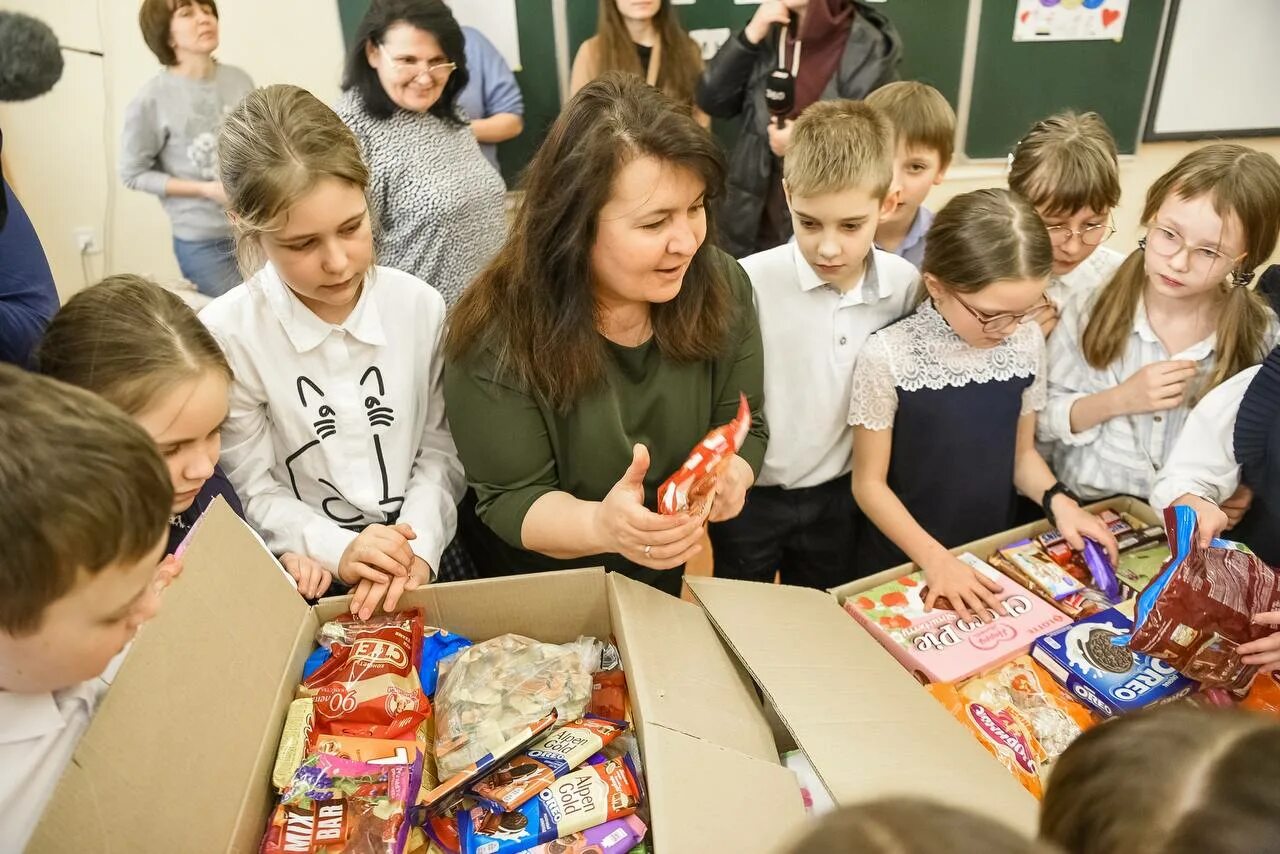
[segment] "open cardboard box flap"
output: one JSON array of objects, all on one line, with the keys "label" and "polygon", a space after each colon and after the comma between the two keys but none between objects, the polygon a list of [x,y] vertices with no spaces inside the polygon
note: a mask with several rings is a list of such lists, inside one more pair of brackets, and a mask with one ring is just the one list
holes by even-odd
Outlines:
[{"label": "open cardboard box flap", "polygon": [[925,797],[978,811],[1026,833],[1035,832],[1037,803],[912,676],[824,592],[806,588],[709,578],[688,578],[688,584],[724,639],[748,670],[837,803],[846,804],[887,796]]},{"label": "open cardboard box flap", "polygon": [[[301,599],[255,534],[220,500],[207,511],[184,556],[184,574],[165,594],[164,607],[136,640],[60,782],[31,841],[30,852],[256,851],[274,798],[269,779],[282,724],[320,622],[345,610],[345,599],[329,599],[312,608]],[[663,854],[712,850],[768,851],[805,820],[795,775],[782,767],[754,693],[720,643],[701,609],[622,577],[591,569],[429,586],[404,596],[403,605],[423,607],[426,621],[479,641],[510,631],[548,642],[569,642],[581,636],[615,637],[621,650],[648,778],[654,847]]]}]

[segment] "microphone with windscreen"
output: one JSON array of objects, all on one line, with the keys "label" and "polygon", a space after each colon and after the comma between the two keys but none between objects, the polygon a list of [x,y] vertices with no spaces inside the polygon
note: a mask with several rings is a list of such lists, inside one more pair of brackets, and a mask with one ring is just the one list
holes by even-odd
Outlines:
[{"label": "microphone with windscreen", "polygon": [[795,104],[795,83],[799,65],[801,49],[801,42],[797,40],[792,60],[792,67],[789,71],[786,66],[785,53],[788,30],[788,26],[784,24],[780,29],[778,67],[766,78],[765,93],[766,104],[769,112],[774,118],[777,127],[782,128],[788,115],[792,112]]},{"label": "microphone with windscreen", "polygon": [[58,40],[49,26],[36,18],[16,12],[0,12],[0,101],[9,102],[33,99],[49,92],[62,76],[64,64]]}]

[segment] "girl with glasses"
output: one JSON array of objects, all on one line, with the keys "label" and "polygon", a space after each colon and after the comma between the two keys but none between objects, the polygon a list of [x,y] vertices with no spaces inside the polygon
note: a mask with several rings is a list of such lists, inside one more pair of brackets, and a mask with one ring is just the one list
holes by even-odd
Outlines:
[{"label": "girl with glasses", "polygon": [[379,262],[415,275],[440,291],[450,307],[501,246],[506,230],[504,182],[483,155],[474,134],[456,104],[469,79],[462,31],[443,0],[374,0],[359,26],[344,70],[343,91],[335,111],[356,135],[371,173],[368,194]]},{"label": "girl with glasses", "polygon": [[1120,198],[1117,146],[1103,119],[1095,112],[1079,114],[1069,111],[1038,121],[1017,145],[1010,156],[1009,187],[1032,203],[1045,224],[1053,247],[1053,268],[1047,295],[1055,310],[1041,323],[1047,336],[1057,323],[1058,310],[1070,294],[1078,290],[1092,290],[1110,280],[1123,261],[1123,254],[1102,245],[1114,232],[1111,215]]},{"label": "girl with glasses", "polygon": [[1016,492],[1038,501],[1073,546],[1081,549],[1086,535],[1115,553],[1115,541],[1103,524],[1063,491],[1034,445],[1035,418],[1045,402],[1044,339],[1037,323],[1050,309],[1044,295],[1052,265],[1052,248],[1043,224],[1027,200],[1006,190],[988,189],[957,196],[939,212],[927,236],[922,271],[927,295],[915,313],[872,336],[855,366],[849,421],[854,426],[853,489],[856,500],[875,528],[859,534],[855,567],[866,575],[910,559],[925,571],[929,589],[925,604],[931,608],[941,597],[962,614],[1000,609],[999,587],[953,556],[947,549],[1010,528],[1015,521]]},{"label": "girl with glasses", "polygon": [[[1262,359],[1280,337],[1276,315],[1248,286],[1254,268],[1272,254],[1280,227],[1280,165],[1270,156],[1236,144],[1213,144],[1190,153],[1150,187],[1142,216],[1146,234],[1109,283],[1098,291],[1073,293],[1063,308],[1060,326],[1049,342],[1049,402],[1038,425],[1041,439],[1060,443],[1055,453],[1059,477],[1081,497],[1090,500],[1121,493],[1147,497],[1165,465],[1192,408],[1206,392]],[[1226,501],[1248,501],[1245,493]]]}]

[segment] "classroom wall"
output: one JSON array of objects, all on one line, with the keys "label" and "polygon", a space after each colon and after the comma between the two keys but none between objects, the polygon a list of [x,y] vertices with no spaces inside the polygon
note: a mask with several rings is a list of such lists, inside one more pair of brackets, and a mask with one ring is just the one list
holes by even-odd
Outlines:
[{"label": "classroom wall", "polygon": [[[138,0],[4,0],[5,9],[30,14],[48,23],[64,45],[102,50],[102,59],[64,51],[65,74],[51,93],[31,102],[0,105],[0,126],[4,131],[4,164],[6,176],[29,211],[50,261],[63,300],[104,274],[127,271],[147,274],[167,283],[181,280],[171,247],[168,221],[155,197],[123,188],[116,173],[117,149],[124,111],[138,88],[161,67],[144,44],[137,23]],[[330,104],[338,97],[343,49],[336,4],[311,0],[218,0],[221,23],[221,61],[244,68],[258,84],[289,82],[306,87]],[[103,252],[82,258],[73,239],[74,228],[91,227]]]}]

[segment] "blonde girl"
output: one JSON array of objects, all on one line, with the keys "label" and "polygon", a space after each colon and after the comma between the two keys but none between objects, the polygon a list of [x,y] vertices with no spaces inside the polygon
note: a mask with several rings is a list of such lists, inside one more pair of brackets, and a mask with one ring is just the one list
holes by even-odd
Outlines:
[{"label": "blonde girl", "polygon": [[1280,225],[1280,165],[1270,156],[1236,144],[1213,144],[1190,153],[1150,187],[1141,217],[1145,235],[1106,287],[1073,293],[1062,308],[1060,325],[1049,342],[1049,401],[1038,426],[1041,440],[1061,443],[1054,456],[1060,479],[1087,501],[1123,492],[1145,498],[1171,453],[1191,409],[1208,390],[1261,360],[1276,342],[1280,332],[1274,312],[1248,286],[1254,271],[1274,250]]},{"label": "blonde girl", "polygon": [[327,106],[298,86],[277,85],[254,91],[226,119],[218,151],[242,268],[253,273],[244,286],[214,301],[200,315],[220,341],[235,372],[223,452],[228,475],[244,501],[247,517],[274,549],[306,553],[353,590],[352,611],[367,618],[380,601],[391,611],[404,591],[429,583],[454,532],[463,475],[444,416],[437,351],[445,317],[440,293],[411,275],[375,264],[366,189],[370,177],[352,133]]}]

